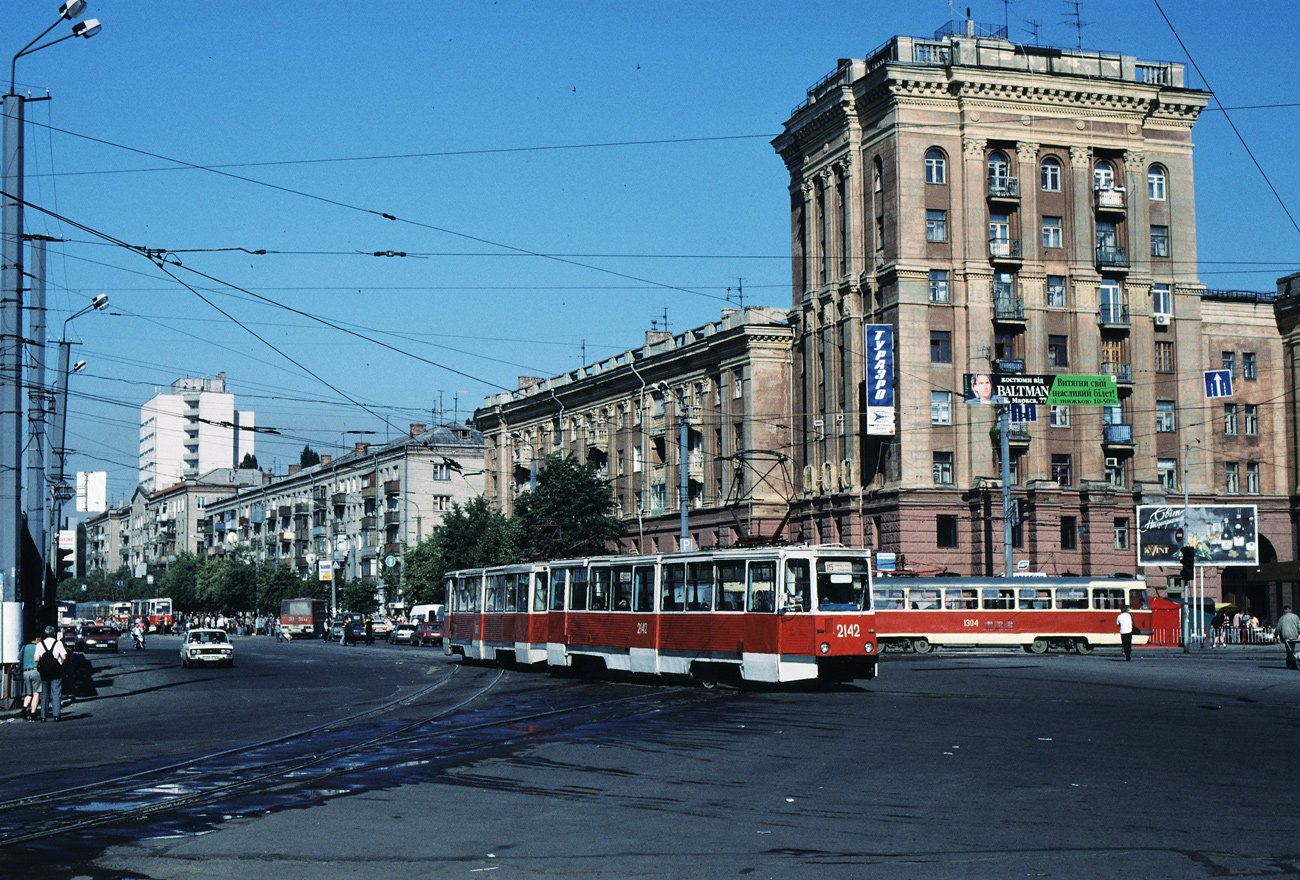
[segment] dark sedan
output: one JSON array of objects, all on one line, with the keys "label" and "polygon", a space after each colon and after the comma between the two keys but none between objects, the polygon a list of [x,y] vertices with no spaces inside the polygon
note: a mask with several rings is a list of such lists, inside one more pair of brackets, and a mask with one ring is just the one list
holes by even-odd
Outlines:
[{"label": "dark sedan", "polygon": [[97,650],[117,652],[119,648],[118,640],[121,634],[111,627],[91,626],[83,629],[83,648],[86,652]]}]

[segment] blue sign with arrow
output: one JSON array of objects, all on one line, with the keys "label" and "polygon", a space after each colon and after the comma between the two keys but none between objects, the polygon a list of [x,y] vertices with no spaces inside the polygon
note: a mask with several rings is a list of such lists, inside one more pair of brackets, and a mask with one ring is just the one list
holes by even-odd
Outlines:
[{"label": "blue sign with arrow", "polygon": [[1210,370],[1204,372],[1205,395],[1209,399],[1233,396],[1232,381],[1232,370],[1223,370]]}]

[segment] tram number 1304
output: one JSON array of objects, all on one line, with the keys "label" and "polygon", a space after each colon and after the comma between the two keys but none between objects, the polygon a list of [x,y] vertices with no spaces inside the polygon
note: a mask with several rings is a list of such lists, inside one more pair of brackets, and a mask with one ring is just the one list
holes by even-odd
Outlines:
[{"label": "tram number 1304", "polygon": [[836,623],[836,638],[858,638],[861,634],[860,625],[856,623]]}]

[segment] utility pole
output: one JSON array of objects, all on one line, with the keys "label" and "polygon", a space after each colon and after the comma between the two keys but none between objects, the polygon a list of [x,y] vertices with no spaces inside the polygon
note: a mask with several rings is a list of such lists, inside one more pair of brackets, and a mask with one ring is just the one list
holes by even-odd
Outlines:
[{"label": "utility pole", "polygon": [[688,520],[689,504],[689,451],[688,447],[689,421],[689,413],[684,395],[679,392],[677,399],[679,414],[679,497],[680,515],[679,550],[684,551],[694,550],[691,543]]},{"label": "utility pole", "polygon": [[1014,520],[1018,519],[1018,511],[1011,496],[1009,439],[1010,427],[1010,405],[1002,398],[998,398],[998,415],[1001,463],[1000,474],[1002,489],[1004,560],[1004,577],[1008,578],[1012,576],[1014,564],[1012,543]]},{"label": "utility pole", "polygon": [[[52,558],[51,545],[47,540],[46,507],[46,414],[50,396],[46,388],[45,368],[46,344],[46,261],[45,236],[24,236],[30,241],[31,271],[30,306],[31,319],[28,375],[27,380],[27,471],[25,488],[25,503],[27,529],[36,550],[34,571],[24,572],[24,596],[33,599],[41,594],[43,584],[46,580],[47,560]],[[46,608],[42,617],[48,623],[56,623]]]}]

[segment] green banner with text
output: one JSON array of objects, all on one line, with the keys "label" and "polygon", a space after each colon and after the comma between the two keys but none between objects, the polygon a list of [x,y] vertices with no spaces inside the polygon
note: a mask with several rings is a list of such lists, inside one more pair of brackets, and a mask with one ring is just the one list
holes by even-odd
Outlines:
[{"label": "green banner with text", "polygon": [[1046,402],[1049,406],[1115,406],[1119,403],[1117,386],[1113,377],[1102,375],[1056,375],[1052,381]]}]

